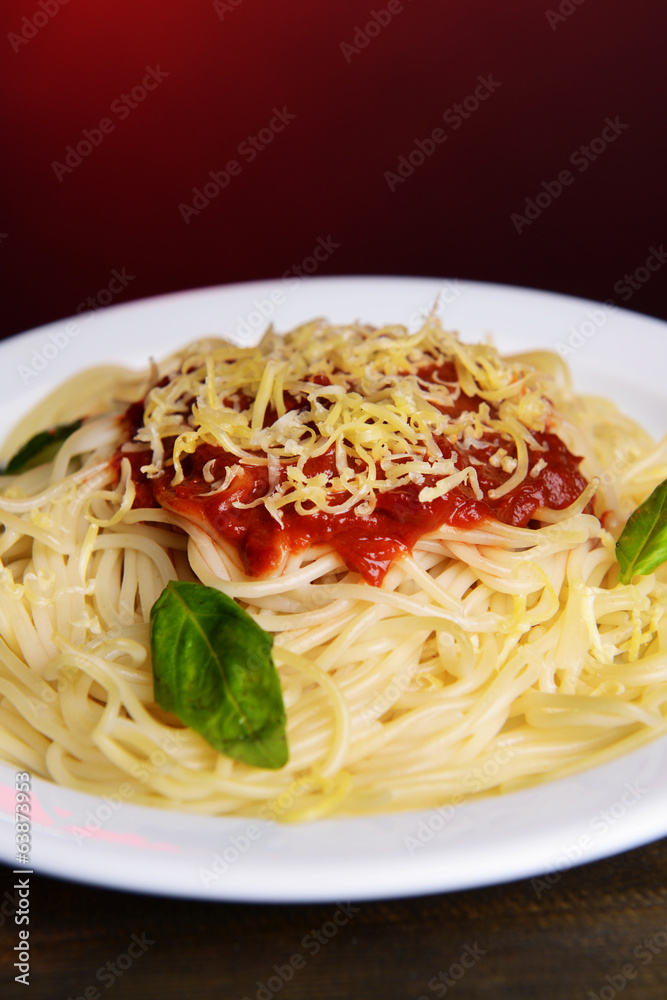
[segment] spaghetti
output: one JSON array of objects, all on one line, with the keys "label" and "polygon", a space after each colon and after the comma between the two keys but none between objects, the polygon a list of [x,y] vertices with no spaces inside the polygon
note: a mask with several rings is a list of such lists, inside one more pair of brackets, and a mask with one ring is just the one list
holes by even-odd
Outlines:
[{"label": "spaghetti", "polygon": [[[5,760],[63,785],[103,796],[123,785],[134,802],[210,814],[240,814],[292,820],[441,806],[456,797],[511,790],[605,760],[667,731],[666,578],[662,570],[618,585],[614,541],[632,510],[667,476],[667,449],[604,400],[575,396],[562,361],[544,352],[505,360],[489,345],[464,345],[431,315],[414,335],[402,327],[330,326],[319,319],[280,337],[270,330],[255,349],[213,339],[193,344],[141,375],[107,367],[77,377],[50,397],[16,429],[4,451],[11,455],[35,431],[83,417],[49,462],[5,478],[0,500],[0,753]],[[230,595],[271,636],[286,709],[289,762],[277,771],[255,768],[225,756],[154,703],[148,624],[151,609],[170,580],[200,582]]]}]

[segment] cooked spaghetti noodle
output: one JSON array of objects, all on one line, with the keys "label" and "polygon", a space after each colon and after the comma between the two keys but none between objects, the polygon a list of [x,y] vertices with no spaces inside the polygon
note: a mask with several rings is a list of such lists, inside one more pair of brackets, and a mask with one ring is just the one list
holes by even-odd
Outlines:
[{"label": "cooked spaghetti noodle", "polygon": [[[329,326],[318,320],[281,337],[270,331],[255,349],[217,340],[195,342],[142,375],[104,367],[74,378],[23,420],[3,449],[7,458],[36,431],[84,417],[50,462],[3,479],[0,510],[0,754],[4,760],[68,787],[103,796],[118,790],[135,803],[210,814],[243,814],[290,820],[440,806],[463,796],[511,790],[608,759],[667,731],[667,579],[661,570],[619,586],[613,542],[630,513],[667,474],[667,450],[607,402],[573,395],[563,362],[544,352],[504,360],[488,345],[465,346],[431,315],[414,335],[402,327]],[[148,624],[151,606],[171,579],[198,581],[231,595],[272,636],[288,721],[289,763],[277,771],[253,768],[224,756],[154,703]]]}]

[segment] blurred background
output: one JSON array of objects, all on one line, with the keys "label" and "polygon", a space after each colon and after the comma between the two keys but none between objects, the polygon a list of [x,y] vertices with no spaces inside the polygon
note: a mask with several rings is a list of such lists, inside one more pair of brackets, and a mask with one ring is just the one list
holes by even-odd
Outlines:
[{"label": "blurred background", "polygon": [[198,2],[106,0],[4,0],[2,54],[4,142],[0,220],[0,267],[5,287],[0,332],[3,337],[87,309],[186,288],[294,274],[400,274],[466,278],[529,286],[614,302],[667,319],[661,240],[666,238],[664,179],[665,7],[657,0],[559,0],[555,3],[415,0],[306,4],[291,0],[202,0]]}]

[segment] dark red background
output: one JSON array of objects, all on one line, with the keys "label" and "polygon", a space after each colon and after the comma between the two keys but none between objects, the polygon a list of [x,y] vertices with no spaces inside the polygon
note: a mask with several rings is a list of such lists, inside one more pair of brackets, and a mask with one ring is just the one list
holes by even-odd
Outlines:
[{"label": "dark red background", "polygon": [[[237,0],[219,13],[212,2],[69,0],[24,44],[11,41],[41,9],[39,0],[3,0],[2,63],[4,139],[0,257],[5,285],[0,334],[5,335],[71,314],[84,299],[107,287],[114,268],[134,276],[114,302],[195,286],[278,276],[310,255],[319,236],[340,244],[316,273],[403,273],[471,278],[544,288],[618,302],[639,311],[667,317],[664,273],[658,271],[625,303],[613,288],[667,238],[664,191],[665,7],[661,0],[562,0],[558,2],[404,0],[403,9],[357,54],[341,49],[385,2],[306,3],[295,0]],[[570,154],[599,135],[608,116],[628,126],[607,150],[519,235],[510,218],[570,164]],[[186,224],[178,207],[233,157],[243,169],[207,208]],[[392,194],[384,175],[438,126],[449,138]],[[106,116],[116,129],[59,182],[52,165]],[[238,143],[269,124],[275,106],[297,116],[251,164],[238,155]],[[442,121],[443,115],[489,75],[501,85],[455,132]],[[109,110],[114,101],[140,83],[150,65],[169,74],[123,122]],[[58,0],[41,0],[51,11]]]}]

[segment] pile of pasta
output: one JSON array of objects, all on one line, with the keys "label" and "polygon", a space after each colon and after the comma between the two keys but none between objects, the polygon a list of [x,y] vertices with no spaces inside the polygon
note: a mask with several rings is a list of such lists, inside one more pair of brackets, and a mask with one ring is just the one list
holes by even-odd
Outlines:
[{"label": "pile of pasta", "polygon": [[[50,461],[0,480],[0,757],[34,775],[95,795],[119,794],[133,803],[200,813],[249,815],[288,821],[438,807],[465,797],[510,791],[605,761],[667,731],[667,578],[663,569],[619,585],[614,541],[631,513],[667,475],[667,450],[606,400],[575,395],[562,360],[544,352],[504,359],[489,344],[465,345],[431,314],[415,334],[400,326],[330,325],[320,319],[281,336],[270,330],[254,349],[215,339],[193,343],[140,373],[108,365],[74,377],[21,421],[2,448],[7,459],[35,432],[83,418]],[[229,489],[239,470],[260,465],[268,470],[269,491],[260,499],[280,532],[283,513],[296,510],[306,520],[315,510],[369,517],[382,493],[404,483],[426,483],[419,499],[426,504],[458,487],[483,500],[472,463],[463,470],[443,456],[440,440],[474,443],[495,432],[506,444],[496,462],[504,476],[496,501],[527,477],[536,432],[547,427],[578,457],[588,487],[565,510],[539,508],[524,528],[491,517],[462,528],[445,522],[399,553],[380,582],[369,582],[326,543],[289,551],[265,576],[251,576],[233,545],[160,505],[141,506],[130,456],[147,453],[141,476],[179,484],[187,458],[205,444],[235,456],[227,476],[207,482],[207,493]],[[148,622],[152,606],[170,580],[201,582],[230,596],[271,636],[287,716],[288,764],[277,770],[250,767],[217,751],[154,701]],[[308,475],[308,461],[328,450],[336,455],[336,476]],[[458,384],[426,385],[420,371],[451,364]],[[439,405],[462,392],[483,402],[475,412]],[[143,419],[129,437],[125,414],[143,400]],[[287,393],[301,405],[286,406]]]}]

